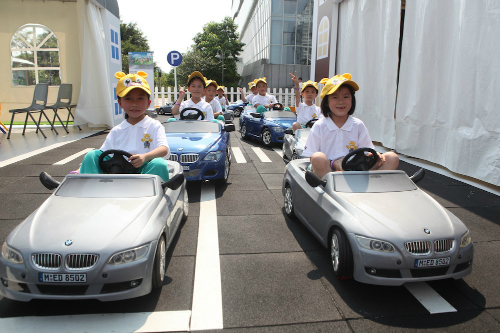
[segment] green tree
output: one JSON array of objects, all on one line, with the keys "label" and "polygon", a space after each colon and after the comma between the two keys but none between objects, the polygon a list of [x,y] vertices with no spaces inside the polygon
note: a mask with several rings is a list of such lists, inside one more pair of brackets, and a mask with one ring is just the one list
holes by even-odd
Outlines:
[{"label": "green tree", "polygon": [[[177,81],[178,85],[185,86],[187,83],[187,79],[190,74],[195,71],[200,71],[203,75],[209,79],[215,79],[220,85],[220,81],[216,77],[211,75],[216,72],[214,72],[214,68],[219,68],[218,74],[220,79],[220,61],[216,58],[205,57],[200,51],[191,49],[187,52],[183,54],[183,59],[181,65],[177,67]],[[172,69],[169,74],[171,74],[171,77],[169,77],[167,82],[174,86],[174,70]]]},{"label": "green tree", "polygon": [[128,53],[131,52],[146,52],[150,51],[150,49],[147,38],[145,37],[143,33],[137,25],[137,23],[124,23],[121,20],[120,26],[121,42],[122,64],[122,70],[124,73],[128,73],[129,64]]}]

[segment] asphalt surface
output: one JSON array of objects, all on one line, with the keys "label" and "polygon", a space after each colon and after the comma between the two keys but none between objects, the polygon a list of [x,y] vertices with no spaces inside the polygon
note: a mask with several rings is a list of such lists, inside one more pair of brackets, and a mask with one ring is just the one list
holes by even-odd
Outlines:
[{"label": "asphalt surface", "polygon": [[[234,156],[227,186],[215,185],[218,232],[223,323],[223,330],[229,332],[352,332],[457,331],[500,332],[500,274],[498,254],[500,250],[500,197],[461,182],[430,171],[418,185],[463,221],[471,231],[475,252],[472,274],[462,280],[443,280],[427,284],[457,311],[432,315],[406,287],[384,287],[362,284],[352,280],[338,280],[334,278],[328,251],[297,221],[287,218],[284,212],[281,186],[285,164],[276,150],[264,148],[258,141],[242,140],[238,131],[231,133],[232,148],[240,148],[247,163],[237,163]],[[146,296],[129,300],[103,303],[98,301],[33,301],[26,303],[0,298],[0,318],[56,316],[53,320],[63,325],[69,316],[88,314],[109,314],[191,310],[192,306],[200,213],[200,202],[203,183],[195,182],[188,185],[190,207],[189,218],[182,226],[168,253],[166,277],[163,288]],[[104,133],[73,142],[45,153],[0,168],[0,239],[5,239],[9,232],[40,205],[52,193],[39,184],[38,175],[42,170],[60,179],[79,166],[82,156],[60,167],[52,164],[87,148],[99,148],[105,138]],[[415,166],[402,162],[399,168],[411,175],[417,170]],[[272,162],[262,162],[252,148],[259,147]],[[238,118],[234,121],[238,129]]]}]

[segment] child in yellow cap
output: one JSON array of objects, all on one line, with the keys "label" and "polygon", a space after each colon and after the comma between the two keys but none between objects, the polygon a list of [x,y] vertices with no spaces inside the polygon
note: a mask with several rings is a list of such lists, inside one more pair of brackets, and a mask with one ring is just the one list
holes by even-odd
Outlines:
[{"label": "child in yellow cap", "polygon": [[241,96],[241,100],[245,103],[253,104],[253,99],[258,93],[255,80],[248,83],[251,93],[249,94],[245,97],[243,92],[243,88],[239,88],[239,89]]},{"label": "child in yellow cap", "polygon": [[[296,100],[295,107],[296,105],[297,122],[294,122],[292,126],[293,131],[304,127],[310,120],[314,119],[318,119],[323,116],[319,107],[314,104],[314,101],[318,95],[318,91],[317,82],[309,81],[302,83],[302,87],[300,89],[300,83],[301,83],[297,77],[296,71],[294,75],[290,73],[291,79],[294,84],[294,87]],[[301,96],[304,98],[304,102],[301,102]]]},{"label": "child in yellow cap", "polygon": [[229,105],[228,102],[227,95],[225,92],[225,86],[218,86],[216,91],[218,96],[215,97],[216,100],[220,103],[221,107],[225,108],[225,107]]},{"label": "child in yellow cap", "polygon": [[[180,87],[178,99],[175,103],[172,109],[172,114],[175,118],[180,119],[180,114],[184,108],[194,108],[200,110],[204,115],[206,120],[210,120],[214,119],[214,116],[212,108],[203,98],[203,96],[206,92],[206,81],[204,76],[199,71],[195,71],[189,75],[188,80],[187,88],[191,95],[191,99],[184,101],[185,92],[184,87]],[[196,111],[190,110],[185,114],[196,113]]]},{"label": "child in yellow cap", "polygon": [[[354,94],[359,88],[357,84],[351,80],[351,75],[347,73],[342,75],[337,75],[330,79],[324,79],[320,82],[325,85],[321,92],[321,110],[324,116],[315,123],[308,137],[303,155],[311,158],[312,169],[319,178],[332,171],[342,171],[342,159],[350,152],[358,148],[374,148],[373,144],[367,129],[361,120],[352,116],[355,110],[356,102]],[[371,170],[392,170],[398,168],[399,158],[393,151],[382,154],[378,153],[380,159]]]},{"label": "child in yellow cap", "polygon": [[215,120],[218,116],[223,114],[222,109],[222,108],[219,102],[215,99],[218,86],[217,82],[214,80],[207,80],[206,82],[206,86],[205,101],[211,105],[213,112]]},{"label": "child in yellow cap", "polygon": [[102,174],[103,172],[99,166],[99,157],[104,151],[112,149],[122,150],[131,153],[130,162],[141,174],[155,174],[159,176],[166,182],[169,178],[167,160],[170,154],[164,127],[157,121],[149,117],[146,112],[151,103],[150,97],[151,91],[146,79],[147,73],[140,71],[135,74],[126,74],[122,72],[117,72],[114,77],[119,79],[116,89],[118,102],[126,115],[126,119],[111,130],[99,150],[94,150],[86,154],[80,168],[80,174]]},{"label": "child in yellow cap", "polygon": [[276,98],[272,95],[267,93],[268,83],[267,85],[266,77],[263,77],[255,80],[258,92],[258,96],[257,94],[253,99],[253,106],[257,108],[259,105],[263,105],[266,109],[272,109],[277,102]]}]

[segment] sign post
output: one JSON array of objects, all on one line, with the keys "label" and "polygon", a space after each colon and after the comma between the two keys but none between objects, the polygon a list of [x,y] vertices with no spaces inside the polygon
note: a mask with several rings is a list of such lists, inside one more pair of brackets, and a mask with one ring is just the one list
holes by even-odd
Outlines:
[{"label": "sign post", "polygon": [[175,81],[174,91],[177,90],[177,78],[176,67],[180,65],[182,62],[182,55],[180,52],[176,51],[170,51],[167,56],[167,60],[170,65],[174,67],[174,83]]}]

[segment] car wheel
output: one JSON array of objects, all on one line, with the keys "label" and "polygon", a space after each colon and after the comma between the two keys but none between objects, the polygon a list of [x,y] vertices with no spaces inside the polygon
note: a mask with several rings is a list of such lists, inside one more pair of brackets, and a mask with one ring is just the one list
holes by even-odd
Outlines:
[{"label": "car wheel", "polygon": [[226,184],[227,182],[230,170],[230,164],[231,164],[229,156],[229,152],[226,152],[224,168],[224,174],[222,179],[219,179],[219,183],[222,184]]},{"label": "car wheel", "polygon": [[261,134],[261,138],[265,146],[271,146],[272,142],[272,136],[270,131],[268,128],[264,128]]},{"label": "car wheel", "polygon": [[243,139],[247,138],[247,132],[246,125],[243,123],[241,126],[240,131],[242,140]]},{"label": "car wheel", "polygon": [[242,110],[243,109],[239,107],[237,108],[236,108],[232,111],[234,111],[234,116],[239,117],[241,114]]},{"label": "car wheel", "polygon": [[347,279],[352,277],[353,269],[353,257],[351,248],[347,237],[343,231],[339,229],[335,229],[331,235],[330,242],[331,258],[334,272],[338,280],[339,279]]},{"label": "car wheel", "polygon": [[152,283],[153,288],[160,288],[162,287],[166,270],[166,245],[165,238],[166,237],[162,236],[157,247],[155,256],[154,261]]},{"label": "car wheel", "polygon": [[293,196],[292,191],[289,185],[287,184],[285,188],[284,198],[284,202],[285,212],[286,213],[288,217],[292,218],[295,216],[293,202]]},{"label": "car wheel", "polygon": [[183,207],[183,214],[182,221],[186,221],[188,217],[189,211],[189,204],[187,188],[184,189]]}]

